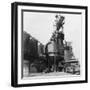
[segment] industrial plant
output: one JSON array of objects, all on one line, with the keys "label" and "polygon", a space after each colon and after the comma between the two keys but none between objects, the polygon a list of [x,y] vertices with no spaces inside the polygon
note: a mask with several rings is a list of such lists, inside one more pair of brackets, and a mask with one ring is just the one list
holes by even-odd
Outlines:
[{"label": "industrial plant", "polygon": [[41,42],[31,35],[25,31],[23,31],[23,54],[22,52],[23,58],[22,63],[23,67],[22,69],[23,75],[22,73],[23,78],[24,76],[26,77],[46,74],[53,73],[57,73],[61,72],[68,73],[74,75],[80,75],[80,66],[78,58],[77,60],[73,52],[72,42],[68,41],[65,40],[64,27],[65,21],[65,17],[59,14],[57,14],[55,15],[55,19],[54,23],[55,22],[53,26],[55,29],[52,34],[52,35],[49,40],[45,45],[41,43]]}]

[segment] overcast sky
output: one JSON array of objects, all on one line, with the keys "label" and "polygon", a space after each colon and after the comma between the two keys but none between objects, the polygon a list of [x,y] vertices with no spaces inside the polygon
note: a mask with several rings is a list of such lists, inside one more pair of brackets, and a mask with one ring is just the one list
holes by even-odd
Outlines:
[{"label": "overcast sky", "polygon": [[[53,31],[54,31],[54,27],[53,26],[55,18],[56,13],[46,13],[30,12],[24,12],[24,31],[28,32],[30,34],[41,42],[41,43],[46,44],[49,40],[51,36]],[[78,14],[59,14],[65,16],[65,22],[64,26],[65,40],[67,41],[71,41],[72,43],[74,53],[76,58],[80,58],[81,44],[81,16],[80,14],[76,15]]]}]

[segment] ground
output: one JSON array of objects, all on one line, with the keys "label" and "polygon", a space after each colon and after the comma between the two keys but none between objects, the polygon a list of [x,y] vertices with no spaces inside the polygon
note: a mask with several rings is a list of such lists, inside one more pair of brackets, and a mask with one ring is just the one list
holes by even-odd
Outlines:
[{"label": "ground", "polygon": [[52,72],[48,73],[32,73],[28,75],[24,76],[27,77],[38,77],[41,76],[39,77],[44,76],[70,76],[71,75],[72,76],[74,74],[63,72]]}]

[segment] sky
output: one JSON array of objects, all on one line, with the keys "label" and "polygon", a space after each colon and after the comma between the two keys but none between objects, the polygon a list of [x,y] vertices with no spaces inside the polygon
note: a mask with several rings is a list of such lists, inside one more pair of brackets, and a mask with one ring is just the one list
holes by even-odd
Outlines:
[{"label": "sky", "polygon": [[[46,44],[49,40],[51,36],[55,29],[53,25],[54,25],[55,15],[58,13],[47,13],[31,12],[24,12],[24,16],[23,19],[24,17],[23,21],[24,25],[23,27],[24,31],[25,31],[40,41],[41,43]],[[80,58],[81,44],[81,14],[59,14],[62,15],[65,17],[64,32],[65,36],[65,40],[68,41],[72,42],[73,51],[75,55],[75,57],[79,59]]]}]

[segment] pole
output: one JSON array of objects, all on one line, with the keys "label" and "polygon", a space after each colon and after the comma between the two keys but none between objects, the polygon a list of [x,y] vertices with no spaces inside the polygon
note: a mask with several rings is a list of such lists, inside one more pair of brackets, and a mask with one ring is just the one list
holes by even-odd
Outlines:
[{"label": "pole", "polygon": [[56,56],[54,54],[54,72],[56,72]]}]

